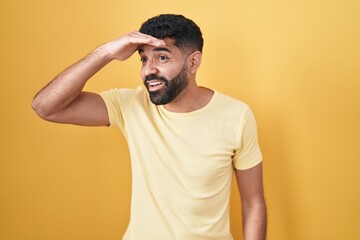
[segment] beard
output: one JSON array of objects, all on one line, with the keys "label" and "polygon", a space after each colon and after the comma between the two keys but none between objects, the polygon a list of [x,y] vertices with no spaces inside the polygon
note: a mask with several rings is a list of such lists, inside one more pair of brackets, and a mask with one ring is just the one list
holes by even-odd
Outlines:
[{"label": "beard", "polygon": [[[145,77],[144,84],[147,89],[148,90],[151,102],[156,105],[164,105],[169,103],[173,101],[185,88],[188,84],[187,72],[187,68],[186,64],[184,64],[179,74],[172,79],[170,80],[164,77],[159,76],[155,74],[152,74]],[[149,91],[149,84],[146,82],[151,80],[158,80],[163,81],[164,87],[159,90],[155,91]]]}]

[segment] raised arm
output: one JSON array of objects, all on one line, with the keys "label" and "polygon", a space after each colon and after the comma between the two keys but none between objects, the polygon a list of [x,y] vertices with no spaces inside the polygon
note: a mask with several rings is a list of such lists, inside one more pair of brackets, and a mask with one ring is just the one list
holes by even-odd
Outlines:
[{"label": "raised arm", "polygon": [[245,170],[235,170],[239,192],[241,197],[242,206],[243,226],[243,230],[244,240],[266,240],[266,227],[267,223],[266,214],[266,205],[264,197],[263,189],[262,170],[262,162],[256,166],[252,168]]},{"label": "raised arm", "polygon": [[103,44],[85,57],[56,76],[50,83],[37,93],[32,103],[32,107],[40,117],[48,121],[63,123],[68,123],[80,125],[95,126],[104,126],[109,125],[109,121],[105,104],[100,96],[95,93],[83,92],[83,88],[88,80],[96,73],[106,65],[113,60],[127,60],[140,46],[145,44],[157,46],[162,46],[166,45],[163,41],[141,33],[134,31],[113,41]]}]

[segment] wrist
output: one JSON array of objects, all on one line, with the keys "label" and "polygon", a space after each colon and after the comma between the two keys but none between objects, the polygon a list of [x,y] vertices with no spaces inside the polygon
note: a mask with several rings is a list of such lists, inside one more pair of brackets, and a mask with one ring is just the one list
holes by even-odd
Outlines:
[{"label": "wrist", "polygon": [[94,54],[98,56],[108,62],[110,62],[116,58],[111,53],[108,46],[107,47],[107,43],[102,45],[101,45],[94,50],[93,53]]}]

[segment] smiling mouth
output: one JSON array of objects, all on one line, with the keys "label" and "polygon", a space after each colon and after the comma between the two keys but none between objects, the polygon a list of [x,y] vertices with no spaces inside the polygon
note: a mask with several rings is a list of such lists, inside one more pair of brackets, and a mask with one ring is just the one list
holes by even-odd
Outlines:
[{"label": "smiling mouth", "polygon": [[157,91],[163,88],[165,82],[164,81],[156,80],[150,80],[152,81],[147,81],[148,90],[152,92],[153,91]]}]

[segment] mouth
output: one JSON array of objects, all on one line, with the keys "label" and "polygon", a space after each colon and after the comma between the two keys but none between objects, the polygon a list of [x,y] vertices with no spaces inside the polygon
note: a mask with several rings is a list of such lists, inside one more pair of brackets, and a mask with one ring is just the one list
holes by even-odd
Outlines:
[{"label": "mouth", "polygon": [[152,92],[157,91],[163,88],[165,82],[160,80],[153,80],[149,81],[146,81],[149,92]]}]

